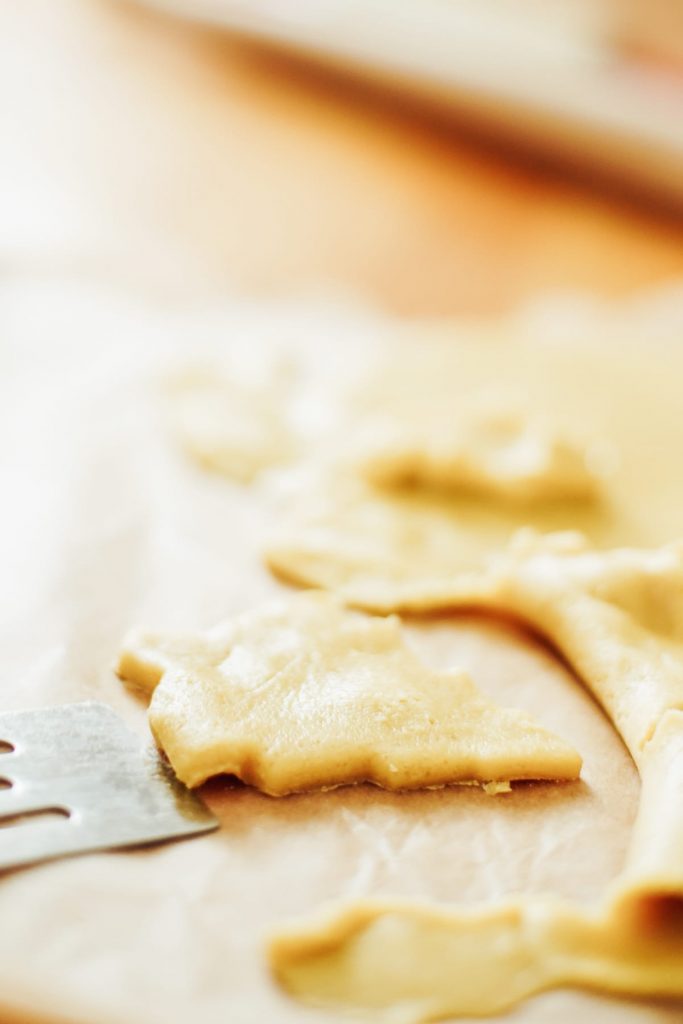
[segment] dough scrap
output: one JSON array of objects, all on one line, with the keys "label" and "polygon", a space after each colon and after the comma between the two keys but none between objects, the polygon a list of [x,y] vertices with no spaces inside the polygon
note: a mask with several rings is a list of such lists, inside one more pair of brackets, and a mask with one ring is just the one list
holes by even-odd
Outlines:
[{"label": "dough scrap", "polygon": [[365,452],[360,461],[362,472],[374,484],[391,487],[408,485],[484,495],[496,500],[511,500],[525,503],[553,500],[588,500],[597,498],[600,482],[590,446],[578,442],[551,422],[524,412],[520,403],[485,395],[444,417],[442,409],[435,415],[426,410],[417,422],[411,423],[400,417],[382,417],[364,431]]},{"label": "dough scrap", "polygon": [[168,639],[142,635],[131,637],[120,658],[119,675],[151,693],[150,726],[180,779],[192,787],[217,774],[233,774],[272,796],[369,780],[388,789],[424,788],[459,782],[505,783],[515,779],[576,779],[582,763],[578,753],[519,710],[499,708],[479,693],[465,672],[432,672],[404,644],[397,618],[379,619],[352,612],[329,594],[311,594],[280,601],[220,625],[206,633]]},{"label": "dough scrap", "polygon": [[171,424],[177,439],[188,455],[204,467],[242,483],[249,483],[267,468],[292,460],[297,453],[297,443],[288,420],[282,382],[274,378],[266,382],[242,381],[226,371],[194,369],[177,376],[168,383]]},{"label": "dough scrap", "polygon": [[420,609],[472,605],[510,612],[545,634],[569,660],[610,715],[636,761],[642,780],[641,797],[626,865],[594,915],[554,900],[530,898],[470,913],[410,904],[358,902],[329,912],[326,917],[282,928],[269,945],[272,968],[284,986],[308,1001],[391,1009],[391,1020],[427,1021],[464,1013],[492,1014],[540,990],[563,985],[582,985],[622,994],[683,997],[683,543],[652,550],[618,549],[604,552],[592,551],[576,533],[542,537],[526,531],[482,571],[455,581],[450,595],[426,596]]}]

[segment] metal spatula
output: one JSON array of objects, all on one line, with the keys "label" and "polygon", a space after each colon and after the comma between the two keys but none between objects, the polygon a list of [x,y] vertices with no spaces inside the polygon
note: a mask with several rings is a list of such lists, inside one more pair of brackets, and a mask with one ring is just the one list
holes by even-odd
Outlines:
[{"label": "metal spatula", "polygon": [[109,707],[95,701],[44,709],[0,714],[0,871],[58,857],[91,851],[153,843],[208,832],[218,827],[218,822],[196,796],[180,784],[153,746],[142,744]]}]

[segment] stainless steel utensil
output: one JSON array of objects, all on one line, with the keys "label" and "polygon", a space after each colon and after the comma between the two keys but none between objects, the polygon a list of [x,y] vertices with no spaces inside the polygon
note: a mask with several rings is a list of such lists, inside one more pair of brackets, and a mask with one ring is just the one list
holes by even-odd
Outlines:
[{"label": "stainless steel utensil", "polygon": [[148,844],[208,832],[218,827],[218,822],[199,799],[179,782],[153,746],[143,744],[108,706],[97,702],[86,702],[43,709],[0,714],[0,871],[63,856],[99,850]]}]

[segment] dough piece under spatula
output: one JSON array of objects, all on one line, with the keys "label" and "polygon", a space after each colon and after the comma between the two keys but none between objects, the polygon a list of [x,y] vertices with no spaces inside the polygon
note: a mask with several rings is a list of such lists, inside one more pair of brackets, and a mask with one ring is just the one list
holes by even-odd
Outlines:
[{"label": "dough piece under spatula", "polygon": [[143,744],[108,706],[95,701],[41,709],[0,714],[0,871],[63,856],[106,849],[142,845],[204,833],[219,827],[217,821],[200,800],[180,783],[152,745]]}]

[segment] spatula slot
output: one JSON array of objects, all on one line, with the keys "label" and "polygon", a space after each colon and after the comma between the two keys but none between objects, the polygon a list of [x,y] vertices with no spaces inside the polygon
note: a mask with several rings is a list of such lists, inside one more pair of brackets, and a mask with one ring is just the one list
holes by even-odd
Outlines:
[{"label": "spatula slot", "polygon": [[179,783],[160,758],[155,748],[132,733],[111,708],[95,701],[14,712],[0,712],[0,873],[58,857],[96,851],[126,848],[209,832],[217,828],[219,823],[194,794]]},{"label": "spatula slot", "polygon": [[18,826],[48,819],[66,819],[70,818],[70,813],[66,809],[58,807],[50,807],[48,808],[0,817],[0,829]]}]

